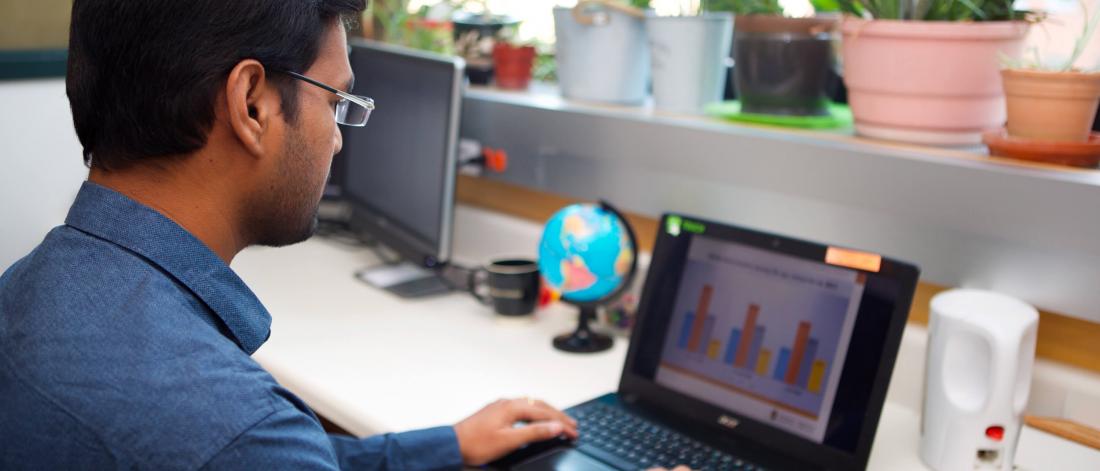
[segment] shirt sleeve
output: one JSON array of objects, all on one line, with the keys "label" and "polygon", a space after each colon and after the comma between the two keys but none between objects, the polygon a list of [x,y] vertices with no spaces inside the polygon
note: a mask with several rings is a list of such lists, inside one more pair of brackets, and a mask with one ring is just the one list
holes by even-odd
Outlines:
[{"label": "shirt sleeve", "polygon": [[341,435],[326,435],[318,422],[312,417],[294,408],[285,408],[274,412],[250,428],[212,458],[203,468],[210,470],[233,469],[296,470],[394,470],[427,471],[460,470],[462,463],[457,438],[452,427],[439,427],[402,433],[383,434],[362,439]]},{"label": "shirt sleeve", "polygon": [[329,435],[340,468],[346,470],[381,470],[385,469],[423,471],[460,470],[462,466],[462,460],[457,439],[453,427],[445,426],[407,432],[378,435],[362,439],[341,435]]},{"label": "shirt sleeve", "polygon": [[320,425],[311,417],[296,409],[288,407],[275,411],[251,427],[213,457],[202,469],[213,470],[229,469],[298,470],[311,471],[315,470],[332,471],[339,469],[332,446]]}]

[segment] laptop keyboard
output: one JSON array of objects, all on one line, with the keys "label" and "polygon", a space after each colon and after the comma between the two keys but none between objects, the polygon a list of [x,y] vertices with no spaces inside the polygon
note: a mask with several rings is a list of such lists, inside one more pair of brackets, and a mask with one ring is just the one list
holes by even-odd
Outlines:
[{"label": "laptop keyboard", "polygon": [[622,469],[646,469],[659,466],[671,469],[677,465],[688,465],[693,471],[714,470],[737,470],[756,471],[765,469],[737,457],[722,452],[674,431],[615,407],[599,402],[590,402],[570,409],[568,413],[577,420],[580,437],[576,443],[577,448],[583,452]]}]

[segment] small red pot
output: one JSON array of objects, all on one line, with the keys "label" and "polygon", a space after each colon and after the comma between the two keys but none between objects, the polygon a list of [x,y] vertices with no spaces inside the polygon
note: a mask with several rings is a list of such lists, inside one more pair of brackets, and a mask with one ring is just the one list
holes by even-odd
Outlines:
[{"label": "small red pot", "polygon": [[515,46],[505,43],[499,42],[494,45],[493,51],[494,71],[496,85],[501,88],[514,89],[523,89],[527,88],[531,79],[532,71],[535,55],[535,48],[531,46]]}]

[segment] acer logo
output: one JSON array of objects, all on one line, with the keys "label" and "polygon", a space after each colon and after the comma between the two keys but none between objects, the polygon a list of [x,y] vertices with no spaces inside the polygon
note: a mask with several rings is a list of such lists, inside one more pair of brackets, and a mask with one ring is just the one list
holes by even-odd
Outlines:
[{"label": "acer logo", "polygon": [[740,422],[736,419],[725,415],[721,415],[718,419],[719,424],[728,428],[734,428],[738,426]]}]

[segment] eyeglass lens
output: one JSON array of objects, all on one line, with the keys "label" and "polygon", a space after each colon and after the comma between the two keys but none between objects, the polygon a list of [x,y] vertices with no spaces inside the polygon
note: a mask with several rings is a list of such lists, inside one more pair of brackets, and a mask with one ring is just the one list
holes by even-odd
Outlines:
[{"label": "eyeglass lens", "polygon": [[367,108],[349,100],[344,99],[338,102],[336,110],[336,119],[338,123],[351,126],[361,126],[365,125],[370,115],[370,110]]}]

